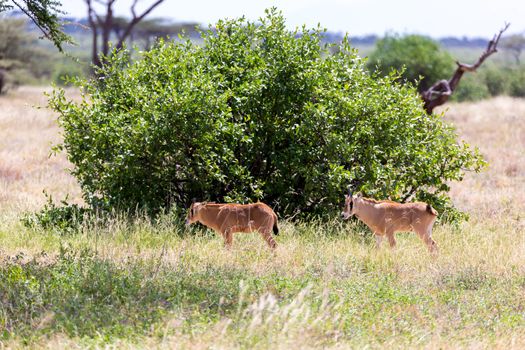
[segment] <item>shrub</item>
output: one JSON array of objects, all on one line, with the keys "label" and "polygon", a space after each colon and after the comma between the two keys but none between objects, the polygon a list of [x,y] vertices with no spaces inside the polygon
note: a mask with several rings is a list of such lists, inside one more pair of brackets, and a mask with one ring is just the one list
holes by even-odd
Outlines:
[{"label": "shrub", "polygon": [[130,63],[130,52],[112,55],[98,73],[99,79],[76,81],[84,93],[81,102],[69,101],[62,89],[57,89],[50,98],[50,106],[59,113],[59,122],[64,130],[64,148],[75,167],[73,173],[79,180],[87,203],[96,206],[117,207],[133,211],[137,206],[154,211],[175,204],[184,209],[192,199],[245,202],[259,200],[269,203],[283,214],[323,214],[338,210],[348,183],[359,184],[359,189],[371,196],[403,200],[413,193],[434,203],[448,203],[446,181],[461,180],[465,169],[479,170],[483,163],[480,156],[465,144],[457,144],[454,130],[437,115],[428,115],[423,111],[417,91],[413,87],[396,84],[397,74],[379,77],[368,74],[363,62],[345,39],[334,55],[320,43],[323,31],[319,29],[287,31],[282,15],[271,9],[259,24],[240,19],[219,21],[213,30],[203,33],[203,44],[199,46],[190,42],[160,42],[152,50],[138,53],[139,59]]},{"label": "shrub", "polygon": [[52,55],[50,51],[40,44],[37,36],[33,33],[27,30],[27,23],[25,19],[7,18],[3,18],[0,22],[0,69],[4,69],[9,72],[10,85],[14,86],[22,84],[32,84],[37,83],[42,79],[48,78],[50,73],[49,69],[52,65]]},{"label": "shrub", "polygon": [[393,70],[402,71],[401,76],[403,80],[413,83],[418,84],[418,91],[425,91],[437,81],[451,76],[454,69],[454,61],[452,57],[448,52],[441,49],[438,43],[430,38],[419,35],[388,35],[377,41],[375,50],[370,55],[367,65],[370,71],[378,70],[380,74],[384,75]]},{"label": "shrub", "polygon": [[58,85],[66,85],[66,82],[71,78],[80,76],[81,77],[87,75],[85,70],[83,66],[79,63],[69,60],[64,60],[56,64],[51,77],[53,82]]},{"label": "shrub", "polygon": [[511,74],[509,92],[511,96],[516,97],[525,97],[525,67],[521,67],[514,70],[512,76]]},{"label": "shrub", "polygon": [[508,94],[509,91],[510,79],[512,75],[512,71],[501,67],[491,66],[481,71],[483,80],[486,85],[488,91],[491,96],[496,96]]},{"label": "shrub", "polygon": [[22,224],[26,227],[36,229],[36,228],[53,230],[61,234],[74,233],[80,230],[83,222],[86,215],[92,214],[91,210],[88,208],[81,207],[76,204],[71,204],[67,202],[67,198],[60,202],[61,206],[57,206],[53,200],[52,197],[46,194],[47,202],[41,210],[34,213],[30,212],[23,215],[21,219]]},{"label": "shrub", "polygon": [[476,74],[469,74],[464,76],[451,98],[456,101],[475,101],[485,99],[491,96],[508,95],[518,97],[525,96],[525,69],[518,67],[509,68],[495,65],[484,67]]},{"label": "shrub", "polygon": [[477,101],[485,99],[491,96],[488,88],[484,80],[477,75],[464,75],[451,97],[451,100],[460,102],[463,101]]}]

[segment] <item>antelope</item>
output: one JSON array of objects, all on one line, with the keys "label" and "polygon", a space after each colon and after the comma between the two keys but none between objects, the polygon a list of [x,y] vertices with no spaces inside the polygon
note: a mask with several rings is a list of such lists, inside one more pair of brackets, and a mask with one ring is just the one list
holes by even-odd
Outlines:
[{"label": "antelope", "polygon": [[349,192],[345,197],[345,207],[341,215],[345,220],[354,215],[368,226],[375,235],[376,241],[376,247],[379,248],[382,242],[383,236],[387,237],[391,247],[395,247],[396,243],[394,236],[394,232],[405,231],[411,231],[416,232],[419,237],[427,246],[430,252],[437,252],[438,248],[435,242],[432,238],[432,228],[438,214],[434,208],[429,204],[421,202],[403,203],[399,203],[387,200],[380,201],[364,197],[360,194],[353,196],[349,188]]},{"label": "antelope", "polygon": [[246,205],[206,202],[195,202],[190,206],[186,220],[186,226],[195,222],[199,222],[208,227],[221,234],[224,239],[225,247],[230,248],[233,241],[233,233],[239,232],[248,233],[258,231],[271,249],[276,249],[276,243],[271,233],[278,235],[277,216],[273,210],[267,205],[261,202]]}]

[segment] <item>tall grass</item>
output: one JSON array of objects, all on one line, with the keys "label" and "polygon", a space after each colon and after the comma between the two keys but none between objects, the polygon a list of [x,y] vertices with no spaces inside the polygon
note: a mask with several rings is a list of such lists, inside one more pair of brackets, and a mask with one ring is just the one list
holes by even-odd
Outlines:
[{"label": "tall grass", "polygon": [[[217,237],[207,232],[179,232],[176,226],[158,226],[145,220],[129,224],[120,222],[105,228],[86,230],[74,236],[61,236],[27,230],[12,223],[17,239],[6,233],[0,238],[4,250],[10,252],[0,265],[3,310],[0,314],[0,323],[4,328],[4,339],[15,343],[23,340],[46,345],[51,335],[99,345],[107,341],[148,342],[157,346],[190,346],[207,338],[202,346],[218,345],[246,348],[267,348],[297,346],[363,346],[367,344],[409,346],[486,343],[492,346],[505,337],[524,335],[525,239],[522,232],[509,231],[510,221],[500,228],[486,223],[436,227],[435,238],[441,246],[440,256],[433,258],[414,234],[399,235],[399,246],[394,252],[385,247],[378,252],[356,224],[329,223],[295,225],[283,222],[278,249],[273,254],[258,235],[238,235],[232,250],[225,250]],[[44,247],[46,254],[37,252]],[[37,237],[29,243],[29,236]]]},{"label": "tall grass", "polygon": [[[56,158],[47,158],[48,143],[61,139],[49,111],[30,108],[40,98],[38,90],[22,90],[0,100],[1,152],[9,160],[9,169],[20,176],[0,173],[0,347],[63,348],[105,347],[124,348],[336,348],[361,347],[482,348],[523,348],[525,344],[525,264],[524,155],[525,101],[502,98],[471,104],[449,104],[447,115],[467,141],[479,147],[491,165],[485,173],[468,176],[463,183],[451,185],[455,203],[471,214],[470,221],[457,225],[435,226],[434,237],[441,250],[437,257],[428,254],[424,244],[413,234],[398,234],[398,248],[377,250],[368,230],[355,221],[343,222],[291,223],[282,219],[277,251],[271,252],[258,234],[236,234],[232,250],[224,250],[222,239],[202,228],[184,228],[169,213],[155,220],[139,216],[133,221],[117,217],[109,221],[85,220],[75,232],[25,227],[19,219],[25,211],[39,209],[45,202],[44,189],[57,200],[69,193],[72,201],[82,203],[75,182],[64,170],[68,165],[63,155]],[[36,137],[39,129],[48,130],[40,137]]]}]

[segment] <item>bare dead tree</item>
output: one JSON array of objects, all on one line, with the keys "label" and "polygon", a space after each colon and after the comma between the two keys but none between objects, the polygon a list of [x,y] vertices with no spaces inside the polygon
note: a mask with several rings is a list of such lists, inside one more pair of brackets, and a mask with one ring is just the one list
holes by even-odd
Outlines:
[{"label": "bare dead tree", "polygon": [[428,114],[431,114],[434,108],[443,104],[446,103],[458,85],[462,77],[465,72],[475,72],[489,56],[497,52],[497,46],[502,35],[509,27],[510,23],[506,23],[504,27],[493,38],[488,44],[487,48],[481,55],[475,63],[470,65],[458,62],[456,62],[457,68],[450,80],[441,80],[437,82],[428,89],[422,92],[421,96],[424,102],[424,107]]},{"label": "bare dead tree", "polygon": [[[113,30],[116,35],[116,43],[114,47],[118,50],[122,48],[125,42],[132,32],[135,26],[156,7],[161,4],[164,0],[156,0],[140,14],[136,12],[136,6],[139,0],[133,0],[130,10],[132,15],[130,20],[120,31],[114,31],[113,25],[114,19],[114,15],[113,6],[117,0],[84,0],[88,8],[88,21],[92,31],[92,63],[96,66],[101,66],[103,62],[101,57],[108,56],[110,45],[110,35]],[[94,2],[104,7],[105,14],[99,14],[95,11]],[[101,37],[101,47],[99,47],[98,38]]]}]

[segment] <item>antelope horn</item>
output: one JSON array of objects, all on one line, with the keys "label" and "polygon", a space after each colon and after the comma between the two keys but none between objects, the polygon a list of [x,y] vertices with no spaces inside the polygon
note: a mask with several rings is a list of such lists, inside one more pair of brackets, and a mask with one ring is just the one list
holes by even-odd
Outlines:
[{"label": "antelope horn", "polygon": [[352,190],[352,186],[350,185],[347,186],[348,192],[348,196],[349,196],[351,197],[353,192]]}]

